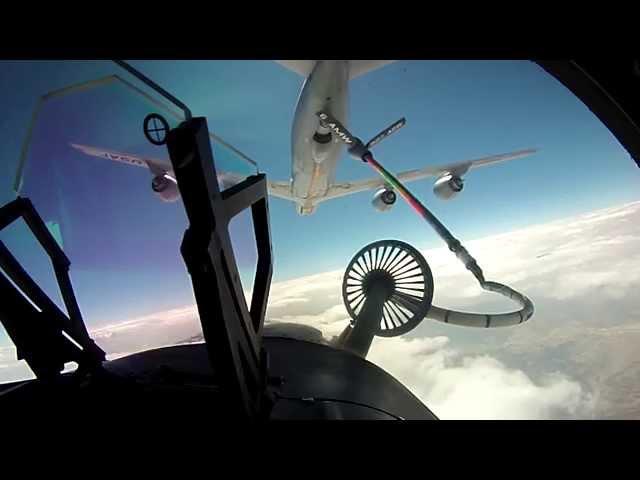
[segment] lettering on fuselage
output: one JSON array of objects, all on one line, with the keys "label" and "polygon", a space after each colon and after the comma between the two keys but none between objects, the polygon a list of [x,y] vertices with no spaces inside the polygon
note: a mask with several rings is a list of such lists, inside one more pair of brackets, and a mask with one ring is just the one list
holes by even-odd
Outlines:
[{"label": "lettering on fuselage", "polygon": [[349,144],[353,143],[353,139],[345,132],[341,130],[341,126],[339,124],[332,122],[326,122],[328,116],[324,113],[320,113],[319,117],[322,121],[323,126],[332,130],[334,134],[338,136],[344,143]]},{"label": "lettering on fuselage", "polygon": [[107,152],[106,152],[102,155],[106,158],[110,160],[128,163],[141,166],[145,166],[146,165],[142,162],[136,159],[121,155],[118,155]]},{"label": "lettering on fuselage", "polygon": [[327,126],[332,130],[333,130],[336,135],[342,139],[345,143],[349,144],[353,143],[353,141],[348,135],[341,131],[337,125],[333,123],[331,123]]}]

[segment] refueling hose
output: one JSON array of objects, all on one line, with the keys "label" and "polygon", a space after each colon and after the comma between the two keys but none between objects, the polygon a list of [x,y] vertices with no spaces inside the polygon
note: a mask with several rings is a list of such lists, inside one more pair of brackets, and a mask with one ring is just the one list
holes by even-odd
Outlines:
[{"label": "refueling hose", "polygon": [[427,221],[436,232],[446,243],[448,247],[465,266],[476,277],[482,289],[500,294],[518,303],[522,309],[513,312],[498,314],[487,314],[463,312],[447,309],[431,305],[426,317],[435,320],[456,325],[486,328],[508,326],[519,324],[530,319],[534,312],[533,303],[526,296],[507,286],[499,283],[485,280],[482,270],[475,260],[462,245],[436,217],[393,175],[374,159],[370,148],[377,144],[404,126],[406,122],[403,118],[391,125],[374,137],[366,144],[349,132],[340,121],[327,112],[321,111],[316,113],[321,126],[332,131],[335,136],[347,145],[349,154],[353,157],[367,163],[382,177],[386,184],[398,192],[413,209]]},{"label": "refueling hose", "polygon": [[[521,323],[529,319],[533,315],[534,309],[533,303],[526,296],[507,286],[499,283],[485,280],[482,270],[475,260],[465,248],[439,220],[393,175],[375,160],[369,149],[359,157],[369,165],[384,179],[386,183],[399,193],[412,208],[429,223],[436,232],[446,243],[448,247],[475,277],[483,289],[489,291],[503,295],[517,302],[521,307],[519,311],[497,314],[486,314],[463,312],[443,308],[432,305],[428,313],[427,318],[456,325],[488,328],[513,325]],[[352,154],[359,150],[357,149],[349,149]]]}]

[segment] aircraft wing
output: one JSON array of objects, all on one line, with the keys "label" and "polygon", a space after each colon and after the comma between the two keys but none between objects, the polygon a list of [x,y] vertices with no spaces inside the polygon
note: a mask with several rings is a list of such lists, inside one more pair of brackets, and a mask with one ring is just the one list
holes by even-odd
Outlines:
[{"label": "aircraft wing", "polygon": [[316,62],[315,60],[276,60],[276,62],[282,66],[294,72],[303,77],[308,77],[312,70]]},{"label": "aircraft wing", "polygon": [[384,66],[391,63],[395,62],[395,60],[349,60],[349,79],[352,80],[360,76],[368,73]]},{"label": "aircraft wing", "polygon": [[75,149],[80,151],[88,155],[136,166],[143,167],[147,166],[154,175],[161,175],[170,171],[171,171],[171,166],[168,160],[161,160],[149,158],[145,158],[131,154],[84,145],[71,143],[70,145]]},{"label": "aircraft wing", "polygon": [[[536,149],[527,149],[509,153],[490,156],[472,160],[467,160],[439,166],[430,166],[420,169],[410,170],[395,174],[396,178],[402,182],[409,182],[431,177],[436,177],[447,173],[462,176],[471,169],[528,156],[537,151]],[[322,201],[340,197],[368,190],[376,189],[384,187],[385,181],[380,177],[365,180],[335,184],[331,186]]]},{"label": "aircraft wing", "polygon": [[[138,156],[133,154],[104,149],[96,147],[71,143],[72,147],[88,155],[136,166],[143,167],[147,166],[154,175],[162,175],[166,173],[172,173],[172,169],[168,160],[161,160]],[[290,182],[278,182],[268,181],[268,193],[273,196],[287,200],[294,201],[290,191]],[[246,175],[230,172],[220,172],[219,170],[218,175],[222,190],[228,188],[243,181],[246,177]]]},{"label": "aircraft wing", "polygon": [[[351,80],[367,73],[371,72],[388,64],[394,62],[394,60],[348,60],[349,64],[349,79]],[[277,63],[305,78],[309,76],[317,60],[276,60]]]}]

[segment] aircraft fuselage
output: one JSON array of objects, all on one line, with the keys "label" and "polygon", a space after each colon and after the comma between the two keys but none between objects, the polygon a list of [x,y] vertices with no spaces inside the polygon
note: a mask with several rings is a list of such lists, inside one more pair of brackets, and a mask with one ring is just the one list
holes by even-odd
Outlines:
[{"label": "aircraft fuselage", "polygon": [[320,126],[317,112],[324,111],[329,113],[346,125],[348,112],[349,62],[344,60],[322,60],[317,62],[303,85],[297,104],[292,127],[292,154],[291,191],[297,202],[298,213],[305,215],[312,214],[318,201],[324,196],[335,179],[337,164],[344,146],[340,140],[331,135],[328,129]]}]

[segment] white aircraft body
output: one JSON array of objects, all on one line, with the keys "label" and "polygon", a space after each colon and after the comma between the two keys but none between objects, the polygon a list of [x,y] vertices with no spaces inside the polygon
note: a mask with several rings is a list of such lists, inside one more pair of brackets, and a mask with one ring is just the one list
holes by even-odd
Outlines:
[{"label": "white aircraft body", "polygon": [[[321,126],[317,113],[322,111],[330,114],[346,126],[348,107],[348,88],[350,80],[384,66],[393,61],[377,60],[282,60],[277,62],[305,78],[296,106],[291,133],[291,177],[289,181],[269,181],[268,188],[270,195],[294,202],[300,215],[312,214],[319,203],[366,190],[376,190],[372,200],[373,207],[380,211],[389,210],[395,202],[397,196],[381,177],[351,182],[336,182],[335,176],[338,162],[344,150],[344,143],[326,128]],[[463,175],[473,168],[522,157],[535,153],[535,148],[442,165],[394,173],[401,182],[408,182],[435,176],[434,192],[440,199],[451,199],[463,189]],[[151,189],[164,201],[174,201],[180,198],[170,161],[142,157],[127,153],[84,145],[70,144],[75,148],[89,155],[148,168],[154,176]],[[243,180],[246,176],[227,172],[219,173],[220,186],[224,189]]]}]

